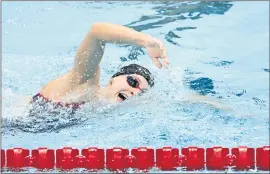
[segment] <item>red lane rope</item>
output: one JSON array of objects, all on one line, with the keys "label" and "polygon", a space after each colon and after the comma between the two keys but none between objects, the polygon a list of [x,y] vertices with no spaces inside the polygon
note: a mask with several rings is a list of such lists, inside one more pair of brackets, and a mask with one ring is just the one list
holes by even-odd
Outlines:
[{"label": "red lane rope", "polygon": [[99,170],[106,169],[112,171],[123,171],[130,168],[147,171],[154,167],[164,171],[168,171],[179,170],[179,166],[183,170],[191,171],[194,170],[201,170],[205,169],[210,170],[226,170],[230,168],[234,170],[248,170],[257,168],[257,170],[266,171],[270,171],[270,146],[265,146],[256,148],[252,148],[245,146],[239,146],[231,149],[218,146],[204,149],[199,147],[191,146],[189,147],[180,149],[171,147],[166,147],[154,149],[145,147],[140,147],[129,150],[125,148],[117,147],[107,149],[103,149],[95,147],[91,147],[81,150],[70,147],[66,147],[54,150],[43,147],[31,150],[31,155],[29,149],[19,148],[14,148],[5,150],[1,149],[1,168],[13,168],[33,167],[39,169],[52,169],[56,168],[61,169],[68,169],[81,168]]}]

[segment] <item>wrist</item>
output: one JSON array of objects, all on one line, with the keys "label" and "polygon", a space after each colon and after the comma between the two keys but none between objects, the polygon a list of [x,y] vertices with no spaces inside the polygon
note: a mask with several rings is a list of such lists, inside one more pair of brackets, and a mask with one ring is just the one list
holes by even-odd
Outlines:
[{"label": "wrist", "polygon": [[160,47],[160,45],[159,40],[149,35],[149,37],[147,38],[144,46],[147,47],[152,47],[153,48]]},{"label": "wrist", "polygon": [[153,41],[153,37],[147,34],[143,34],[143,36],[137,39],[136,40],[136,44],[140,46],[145,48]]},{"label": "wrist", "polygon": [[143,47],[146,47],[144,48],[149,47],[149,45],[150,45],[154,42],[154,38],[150,35],[146,35],[145,38],[143,45]]}]

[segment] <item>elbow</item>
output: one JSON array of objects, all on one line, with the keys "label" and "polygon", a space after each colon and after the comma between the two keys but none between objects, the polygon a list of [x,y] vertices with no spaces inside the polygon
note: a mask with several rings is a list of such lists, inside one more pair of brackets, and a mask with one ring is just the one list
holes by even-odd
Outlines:
[{"label": "elbow", "polygon": [[91,30],[95,30],[100,28],[106,24],[102,22],[96,22],[92,25]]},{"label": "elbow", "polygon": [[91,28],[88,33],[88,36],[92,38],[93,39],[97,40],[101,40],[102,35],[104,28],[104,23],[100,22],[98,22],[94,23],[91,27]]},{"label": "elbow", "polygon": [[91,35],[93,36],[97,36],[101,33],[104,28],[104,27],[106,24],[102,22],[97,22],[93,24],[90,30]]},{"label": "elbow", "polygon": [[94,39],[98,41],[104,42],[110,38],[113,33],[114,35],[115,28],[110,23],[102,22],[97,22],[93,24],[89,32],[89,36]]},{"label": "elbow", "polygon": [[95,22],[95,24],[94,22],[92,26],[98,26],[96,27],[108,25],[110,23],[104,22]]}]

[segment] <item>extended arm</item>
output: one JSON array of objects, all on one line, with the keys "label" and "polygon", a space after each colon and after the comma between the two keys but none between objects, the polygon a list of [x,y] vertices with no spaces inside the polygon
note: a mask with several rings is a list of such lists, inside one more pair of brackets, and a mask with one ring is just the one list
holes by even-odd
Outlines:
[{"label": "extended arm", "polygon": [[[114,24],[106,23],[95,23],[90,30],[78,48],[76,53],[74,66],[72,72],[74,73],[74,77],[77,84],[83,84],[88,80],[100,73],[96,73],[99,68],[99,65],[103,55],[105,46],[106,43],[127,44],[145,47],[148,49],[148,52],[152,58],[157,60],[152,60],[157,64],[159,58],[166,58],[165,54],[165,50],[160,42],[149,35],[145,34],[123,26]],[[166,60],[167,64],[168,64],[167,58]]]}]

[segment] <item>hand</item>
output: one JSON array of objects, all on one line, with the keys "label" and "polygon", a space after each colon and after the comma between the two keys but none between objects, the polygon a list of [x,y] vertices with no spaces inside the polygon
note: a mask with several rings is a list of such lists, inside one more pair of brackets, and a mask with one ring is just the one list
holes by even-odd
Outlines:
[{"label": "hand", "polygon": [[161,61],[158,59],[162,59],[163,63],[164,64],[166,68],[168,68],[169,62],[167,58],[166,51],[166,49],[161,41],[155,38],[152,38],[152,36],[146,44],[146,49],[148,53],[148,54],[152,59],[152,60],[156,65],[159,68],[163,67],[162,66]]}]

